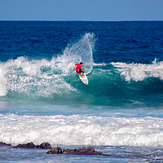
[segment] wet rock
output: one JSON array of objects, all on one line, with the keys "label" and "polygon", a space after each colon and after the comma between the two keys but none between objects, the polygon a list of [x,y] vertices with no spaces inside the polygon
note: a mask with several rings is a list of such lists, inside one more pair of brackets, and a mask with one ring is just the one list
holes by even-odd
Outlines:
[{"label": "wet rock", "polygon": [[88,146],[87,151],[91,152],[95,152],[94,148],[93,147],[89,147]]},{"label": "wet rock", "polygon": [[79,153],[86,153],[87,151],[87,150],[84,146],[81,150],[80,148],[76,151]]},{"label": "wet rock", "polygon": [[32,144],[34,143],[32,142],[25,144],[19,144],[13,148],[26,148],[33,149],[37,148],[46,149],[51,149],[52,148],[50,144],[48,142],[44,142],[39,145]]},{"label": "wet rock", "polygon": [[163,158],[157,158],[153,160],[158,160],[162,161],[163,159]]},{"label": "wet rock", "polygon": [[45,149],[52,149],[51,145],[47,142],[44,142],[38,146],[38,148]]},{"label": "wet rock", "polygon": [[5,142],[0,142],[0,146],[11,146],[11,144],[3,143]]},{"label": "wet rock", "polygon": [[37,146],[32,143],[34,142],[29,142],[31,143],[23,144],[19,144],[13,148],[28,148],[32,149],[33,148],[37,148]]},{"label": "wet rock", "polygon": [[77,154],[78,150],[76,149],[64,149],[63,152],[63,154]]},{"label": "wet rock", "polygon": [[67,154],[78,155],[103,155],[103,156],[105,155],[100,152],[95,151],[93,147],[88,147],[87,150],[84,146],[83,148],[75,149],[67,149],[63,150],[63,154]]},{"label": "wet rock", "polygon": [[54,148],[53,148],[49,151],[46,153],[51,154],[61,154],[62,153],[62,149],[60,147],[56,147]]},{"label": "wet rock", "polygon": [[63,154],[67,154],[70,153],[70,149],[64,149],[63,152]]},{"label": "wet rock", "polygon": [[83,148],[79,150],[78,151],[78,155],[102,155],[102,153],[100,152],[95,151],[93,147],[89,147],[86,149],[87,148]]}]

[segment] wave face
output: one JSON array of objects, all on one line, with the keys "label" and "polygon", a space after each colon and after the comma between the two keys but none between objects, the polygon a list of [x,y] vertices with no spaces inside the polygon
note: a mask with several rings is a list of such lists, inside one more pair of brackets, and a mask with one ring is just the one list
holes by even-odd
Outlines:
[{"label": "wave face", "polygon": [[[6,62],[1,62],[0,67],[0,96],[4,96],[11,99],[24,99],[28,98],[31,100],[51,102],[52,100],[54,104],[83,104],[97,105],[118,106],[155,106],[153,105],[162,106],[163,80],[163,62],[159,62],[155,59],[152,64],[129,63],[129,64],[121,62],[101,63],[93,63],[93,54],[95,39],[94,34],[86,33],[80,40],[75,43],[68,45],[63,52],[63,54],[52,58],[51,60],[43,59],[37,60],[24,57],[19,57],[16,59],[9,60]],[[87,68],[86,71],[89,81],[89,86],[85,86],[79,79],[78,76],[73,68],[76,62],[82,61]]]},{"label": "wave face", "polygon": [[[14,99],[17,98],[21,99],[25,98],[29,98],[32,100],[43,100],[48,101],[52,100],[56,104],[67,104],[80,103],[80,97],[84,100],[85,104],[98,105],[116,105],[120,106],[123,104],[128,104],[145,106],[148,105],[155,105],[158,101],[162,102],[162,97],[161,95],[163,91],[162,85],[163,83],[162,76],[163,68],[163,62],[154,63],[149,65],[143,64],[130,64],[122,63],[100,64],[92,64],[93,70],[90,75],[88,74],[89,83],[88,87],[82,84],[76,73],[72,68],[74,66],[74,62],[70,62],[63,57],[53,58],[49,61],[44,59],[42,60],[34,60],[30,61],[24,57],[20,57],[15,60],[11,60],[4,64],[1,64],[1,74],[0,78],[1,82],[0,85],[1,89],[0,94],[2,96],[9,97]],[[61,63],[64,62],[65,66]]]}]

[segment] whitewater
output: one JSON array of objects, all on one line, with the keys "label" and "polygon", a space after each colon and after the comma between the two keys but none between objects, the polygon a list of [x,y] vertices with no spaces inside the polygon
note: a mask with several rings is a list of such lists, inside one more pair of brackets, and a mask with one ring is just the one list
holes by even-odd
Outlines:
[{"label": "whitewater", "polygon": [[162,138],[163,134],[162,127],[163,119],[161,118],[149,117],[123,117],[113,117],[108,117],[98,116],[76,115],[66,116],[62,115],[44,116],[20,116],[13,114],[4,116],[0,114],[0,121],[1,127],[0,131],[1,133],[0,137],[1,141],[15,145],[20,144],[27,143],[32,141],[36,144],[40,144],[47,141],[54,145],[80,145],[113,146],[142,146],[155,147],[162,146],[163,142]]}]

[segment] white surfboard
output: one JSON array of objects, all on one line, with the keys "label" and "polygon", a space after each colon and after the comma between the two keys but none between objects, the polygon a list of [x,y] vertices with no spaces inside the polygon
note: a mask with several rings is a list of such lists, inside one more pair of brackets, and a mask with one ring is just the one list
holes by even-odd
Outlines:
[{"label": "white surfboard", "polygon": [[85,73],[84,74],[83,78],[81,73],[80,75],[79,73],[79,77],[84,84],[87,85],[88,85],[88,79]]}]

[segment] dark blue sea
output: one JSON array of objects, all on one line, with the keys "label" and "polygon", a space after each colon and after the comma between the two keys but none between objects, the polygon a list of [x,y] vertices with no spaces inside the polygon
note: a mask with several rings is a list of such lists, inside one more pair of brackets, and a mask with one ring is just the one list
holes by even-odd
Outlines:
[{"label": "dark blue sea", "polygon": [[[47,150],[35,149],[16,149],[9,147],[0,147],[0,162],[61,162],[65,163],[70,162],[136,162],[161,162],[163,159],[163,21],[111,22],[54,21],[0,21],[0,142],[10,143],[14,145],[31,142],[37,145],[43,142],[49,142],[53,147],[58,146],[64,148],[78,148],[92,146],[98,151],[110,156],[91,156],[59,155],[50,155],[46,154]],[[85,71],[89,81],[89,85],[84,85],[81,81],[73,68],[75,63],[84,62]]]}]

